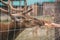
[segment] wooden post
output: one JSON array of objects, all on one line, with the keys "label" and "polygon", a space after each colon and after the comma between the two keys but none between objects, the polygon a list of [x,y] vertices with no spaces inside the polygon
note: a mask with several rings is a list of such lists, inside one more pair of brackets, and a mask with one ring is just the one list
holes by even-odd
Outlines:
[{"label": "wooden post", "polygon": [[24,0],[25,10],[26,12],[27,8],[27,0]]}]

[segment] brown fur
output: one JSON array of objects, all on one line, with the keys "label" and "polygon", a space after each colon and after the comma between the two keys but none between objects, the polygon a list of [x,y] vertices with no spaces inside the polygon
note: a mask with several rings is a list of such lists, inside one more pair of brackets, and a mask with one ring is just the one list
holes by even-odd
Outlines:
[{"label": "brown fur", "polygon": [[[12,35],[14,35],[13,31],[14,32],[14,29],[15,29],[15,23],[14,22],[8,23],[8,24],[0,23],[0,33],[1,35],[0,36],[1,39],[0,40],[7,40],[8,39],[8,40],[12,40],[11,37],[14,37]],[[8,37],[11,36],[11,37]],[[17,32],[15,31],[15,32]],[[17,27],[18,28],[18,27]],[[8,29],[9,28],[9,29]],[[8,30],[9,30],[9,31]],[[12,33],[13,33],[13,34]]]}]

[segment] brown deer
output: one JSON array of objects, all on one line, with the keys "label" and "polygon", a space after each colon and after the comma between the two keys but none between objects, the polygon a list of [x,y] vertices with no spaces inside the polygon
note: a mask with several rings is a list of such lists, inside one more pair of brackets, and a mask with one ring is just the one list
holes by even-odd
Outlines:
[{"label": "brown deer", "polygon": [[[8,24],[3,24],[3,23],[0,23],[2,28],[1,28],[2,30],[1,30],[1,34],[3,34],[3,37],[2,37],[3,39],[2,40],[6,40],[7,38],[6,36],[8,36],[7,34],[9,33],[7,32],[9,27],[9,30],[12,30],[13,29],[14,31],[15,27],[17,27],[17,28],[23,28],[23,31],[27,27],[27,28],[31,27],[30,25],[29,26],[27,25],[28,24],[28,20],[26,20],[26,18],[24,17],[24,15],[20,16],[20,17],[18,17],[18,18],[17,17],[14,17],[15,16],[15,14],[14,15],[13,14],[10,14],[11,17],[12,17],[12,15],[13,15],[13,19],[14,21]],[[7,10],[5,10],[3,8],[0,8],[0,10],[4,11],[4,12],[8,12]],[[22,21],[23,21],[22,23],[20,22],[21,20],[18,21],[17,19],[20,19],[20,18],[24,19]],[[27,11],[23,12],[24,14],[32,10],[27,10]],[[11,34],[12,31],[11,32],[9,31],[10,33],[9,34]],[[8,35],[12,37],[11,35]],[[24,23],[25,21],[26,23]],[[11,40],[11,39],[8,39]],[[2,1],[4,3],[4,2]],[[18,27],[18,26],[20,26]],[[6,33],[4,34],[4,33]],[[16,19],[17,18],[17,19]],[[6,28],[5,28],[6,27]],[[20,30],[20,29],[19,29]],[[9,37],[10,38],[10,37]]]},{"label": "brown deer", "polygon": [[[37,22],[39,21],[36,21],[36,19],[31,17],[32,16],[26,15],[25,14],[31,10],[28,11],[28,10],[24,12],[23,12],[22,16],[20,14],[20,18],[21,17],[23,18],[22,22],[18,23],[15,23],[22,28],[28,28],[35,27],[37,25],[43,25]],[[32,20],[27,20],[29,19],[34,19]],[[1,7],[2,12],[3,11],[4,11],[4,9],[2,11],[2,9]],[[15,13],[14,15],[12,14],[10,14],[13,15],[14,17]],[[6,12],[9,12],[7,11],[5,10]],[[3,0],[2,2],[4,3]],[[10,6],[11,6],[11,5],[10,4]],[[21,21],[21,20],[20,19],[20,21]],[[10,24],[9,23],[9,25],[10,25]],[[12,26],[11,25],[11,27],[12,27]],[[7,28],[8,30],[8,27]]]},{"label": "brown deer", "polygon": [[[21,31],[24,30],[26,27],[29,28],[30,26],[29,27],[27,26],[28,20],[22,15],[21,16],[16,16],[15,18],[13,14],[10,15],[13,20],[13,21],[11,21],[11,23],[7,24],[0,23],[0,30],[1,30],[0,33],[3,34],[1,36],[3,35],[3,37],[2,37],[3,39],[0,40],[6,40],[7,39],[7,36],[9,36],[9,39],[8,40],[11,40],[10,37],[12,37],[12,33],[13,33],[13,36],[16,33],[17,34],[17,32],[20,30],[19,34]],[[5,11],[7,11],[7,10],[4,11],[4,9],[2,10],[3,11],[5,12]],[[22,29],[22,30],[19,29]],[[15,33],[12,32],[15,32]],[[25,12],[25,13],[27,13]],[[16,29],[14,30],[14,29]],[[8,33],[8,32],[10,32]],[[2,9],[2,8],[1,8]],[[29,10],[30,11],[30,10]],[[28,11],[27,11],[28,12]],[[22,29],[23,28],[23,29]],[[17,31],[17,32],[16,32]],[[5,33],[5,34],[4,34]],[[8,34],[8,35],[7,35]]]}]

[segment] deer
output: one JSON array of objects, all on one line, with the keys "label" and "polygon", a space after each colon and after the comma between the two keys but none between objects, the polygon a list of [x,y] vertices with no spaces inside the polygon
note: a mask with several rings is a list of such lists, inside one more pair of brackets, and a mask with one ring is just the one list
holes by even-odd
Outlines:
[{"label": "deer", "polygon": [[[1,26],[1,32],[0,33],[3,34],[3,37],[2,37],[3,39],[2,40],[6,40],[7,38],[6,38],[9,29],[10,30],[9,32],[12,32],[12,30],[14,30],[15,29],[19,31],[20,30],[20,33],[22,30],[20,30],[21,29],[23,28],[23,31],[27,27],[28,28],[28,26],[25,26],[25,24],[27,24],[27,23],[24,23],[24,22],[27,22],[28,20],[27,21],[25,17],[21,16],[14,17],[14,15],[13,14],[10,15],[13,20],[13,21],[11,21],[11,23],[7,24],[0,23],[0,26]],[[21,23],[20,21],[25,21]],[[11,40],[11,39],[8,39],[8,40]],[[20,20],[21,18],[22,20]],[[4,33],[6,33],[5,35]],[[2,10],[3,11],[4,9]],[[5,11],[7,12],[6,10]],[[10,34],[11,35],[11,33]],[[9,38],[11,38],[9,37]],[[1,8],[2,9],[2,8]],[[12,17],[13,17],[13,18]],[[17,28],[17,29],[16,29]],[[18,29],[19,29],[19,30]],[[14,35],[14,34],[13,35]]]},{"label": "deer", "polygon": [[[15,27],[16,26],[19,30],[20,31],[20,29],[22,29],[22,28],[25,29],[25,28],[31,28],[32,27],[38,26],[40,27],[46,25],[46,26],[53,26],[56,27],[59,24],[51,23],[43,20],[40,20],[36,18],[34,18],[28,15],[26,15],[27,12],[30,12],[30,10],[28,10],[24,12],[24,11],[22,15],[16,17],[14,17],[15,16],[15,14],[10,14],[11,18],[13,17],[13,22],[11,22],[10,24],[7,24],[7,25],[3,24],[2,23],[0,24],[2,26],[3,30],[1,31],[3,35],[5,33],[5,30],[8,30],[8,25],[9,25],[9,29],[14,29]],[[20,12],[21,10],[18,10],[19,9],[14,8],[10,4],[7,4],[4,1],[0,1],[5,4],[5,5],[10,6],[11,10],[16,11],[16,10]],[[4,10],[4,9],[0,8],[2,11],[9,12],[7,10]],[[6,29],[3,27],[6,26]],[[38,28],[34,29],[37,30]],[[7,35],[7,32],[6,32],[6,35]],[[19,20],[17,20],[18,18]],[[4,38],[3,40],[5,40]],[[15,24],[15,25],[14,25]],[[4,25],[4,26],[3,26]],[[36,32],[37,33],[37,32]],[[4,35],[3,36],[4,36]],[[10,36],[10,35],[9,36]]]},{"label": "deer", "polygon": [[[28,25],[29,22],[28,20],[27,21],[25,17],[23,17],[24,16],[24,13],[27,13],[26,11],[25,12],[23,12],[23,16],[22,17],[23,18],[23,22],[21,23],[20,21],[22,20],[19,21],[20,23],[17,23],[15,24],[15,22],[17,22],[17,20],[14,17],[13,20],[15,21],[13,23],[12,22],[9,24],[6,25],[6,24],[3,24],[1,23],[2,28],[1,29],[2,29],[2,32],[5,32],[5,28],[4,28],[6,26],[6,30],[8,30],[8,25],[9,25],[9,29],[11,29],[13,27],[14,28],[15,26],[14,26],[14,23],[15,25],[18,25],[19,24],[20,28],[26,28],[27,27],[27,28],[30,28],[31,27],[31,25]],[[9,12],[7,10],[4,10],[4,9],[0,8],[0,10],[4,11],[4,12]],[[6,40],[3,38],[3,40]],[[30,10],[28,12],[30,11]],[[10,15],[11,16],[11,14]],[[22,25],[22,24],[24,24]],[[5,25],[3,26],[3,25]],[[10,27],[10,26],[12,26]],[[4,2],[3,2],[4,3]],[[12,14],[13,15],[13,14]],[[15,14],[14,14],[15,15]],[[21,17],[21,16],[20,16]],[[25,22],[25,23],[24,23]],[[3,34],[3,33],[2,33]],[[3,35],[4,36],[4,35]]]}]

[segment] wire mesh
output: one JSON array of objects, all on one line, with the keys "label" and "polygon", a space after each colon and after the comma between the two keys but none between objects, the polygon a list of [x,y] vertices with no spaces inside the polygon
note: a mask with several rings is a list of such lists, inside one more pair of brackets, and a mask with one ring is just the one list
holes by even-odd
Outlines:
[{"label": "wire mesh", "polygon": [[[50,27],[48,28],[48,27],[42,26],[41,28],[38,27],[38,29],[35,29],[36,27],[33,27],[33,28],[27,28],[25,29],[25,28],[20,28],[18,27],[16,20],[14,20],[14,22],[12,22],[13,20],[11,18],[9,18],[10,16],[8,16],[10,13],[13,13],[13,11],[10,9],[10,7],[8,6],[8,13],[7,13],[7,17],[6,16],[2,17],[3,12],[2,11],[0,11],[1,14],[0,14],[0,40],[55,40],[55,34],[58,34],[59,32],[57,33],[57,32],[55,32],[55,28],[50,28]],[[50,5],[50,4],[48,4],[44,6],[42,4],[41,6],[33,6],[32,8],[35,9],[30,13],[35,12],[33,13],[33,17],[39,18],[38,19],[43,19],[43,20],[46,20],[46,19],[50,21],[54,22],[54,19],[50,17],[54,17],[55,15],[53,15],[55,13],[55,8],[56,8],[55,5]],[[41,16],[37,16],[38,15],[38,11],[39,9],[36,9],[36,8],[41,7],[43,10],[39,11],[43,13]],[[9,19],[10,19],[10,22],[4,23],[4,22],[2,22],[2,20],[1,19],[7,18],[7,21],[9,21]],[[58,39],[60,36],[57,36]],[[15,12],[16,15],[17,11]],[[12,5],[13,5],[13,2],[12,2]],[[48,17],[45,19],[45,17]],[[33,8],[33,7],[35,7],[35,8]],[[36,13],[35,15],[34,13]],[[21,7],[21,6],[18,6]],[[50,7],[50,6],[52,6]],[[9,24],[7,25],[7,24]],[[36,32],[36,31],[38,31]],[[19,0],[20,1],[20,0]],[[47,6],[48,5],[48,6]],[[2,7],[2,6],[1,6]],[[17,7],[16,8],[17,8]],[[12,11],[12,12],[11,11]],[[49,13],[49,14],[48,13]],[[53,14],[52,14],[53,13]],[[51,14],[51,15],[50,14]],[[11,22],[12,22],[12,23]],[[2,23],[3,23],[3,24]],[[18,28],[17,27],[18,27]]]}]

